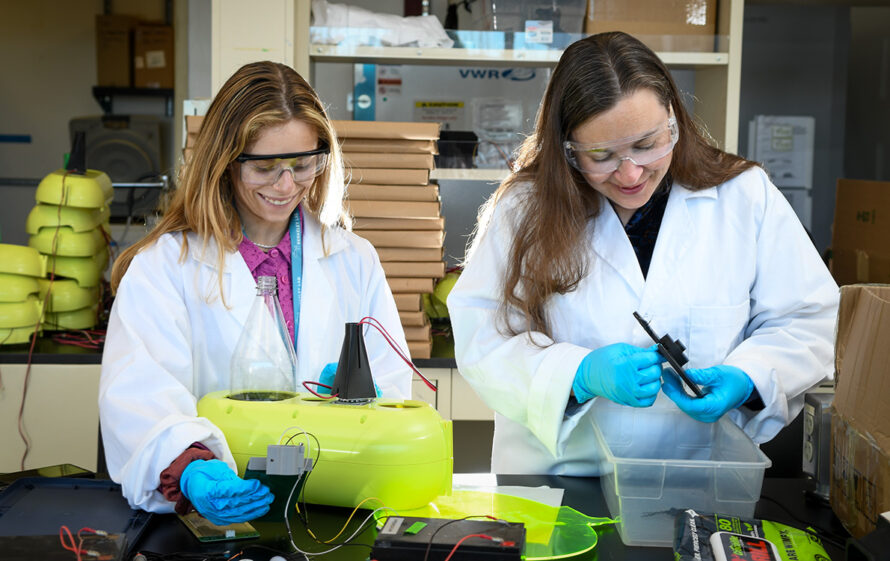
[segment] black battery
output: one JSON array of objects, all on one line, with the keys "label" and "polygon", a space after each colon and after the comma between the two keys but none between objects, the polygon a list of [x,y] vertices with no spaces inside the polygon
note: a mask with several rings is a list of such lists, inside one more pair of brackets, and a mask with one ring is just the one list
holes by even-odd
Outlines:
[{"label": "black battery", "polygon": [[[393,516],[388,518],[380,530],[375,541],[371,558],[380,561],[420,560],[443,561],[454,550],[451,561],[467,561],[480,559],[503,561],[519,561],[524,550],[526,531],[523,524],[497,520],[461,519],[445,519]],[[476,537],[477,533],[488,537]]]}]

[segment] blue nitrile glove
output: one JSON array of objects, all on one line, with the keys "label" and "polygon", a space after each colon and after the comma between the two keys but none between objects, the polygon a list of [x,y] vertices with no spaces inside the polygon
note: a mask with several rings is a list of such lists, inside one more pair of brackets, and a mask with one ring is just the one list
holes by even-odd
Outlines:
[{"label": "blue nitrile glove", "polygon": [[701,386],[704,394],[701,398],[691,397],[685,393],[676,374],[666,375],[664,379],[663,388],[665,394],[676,403],[679,408],[690,416],[702,422],[715,422],[727,412],[739,407],[748,400],[754,389],[754,384],[747,374],[738,368],[726,365],[720,365],[703,369],[689,369],[685,371],[691,381]]},{"label": "blue nitrile glove", "polygon": [[[325,365],[319,377],[319,382],[328,386],[333,386],[338,365],[336,362],[332,362]],[[379,386],[374,382],[375,391],[378,398],[381,394]]]},{"label": "blue nitrile glove", "polygon": [[601,396],[620,404],[636,407],[647,407],[653,404],[661,386],[660,381],[663,359],[658,353],[655,346],[643,348],[624,343],[616,343],[592,351],[583,359],[576,372],[572,388],[578,402],[582,403],[596,396]]},{"label": "blue nitrile glove", "polygon": [[192,461],[187,465],[180,478],[180,489],[200,514],[216,525],[225,525],[252,520],[267,513],[274,498],[269,488],[254,479],[245,480],[240,478],[226,463],[218,459]]}]

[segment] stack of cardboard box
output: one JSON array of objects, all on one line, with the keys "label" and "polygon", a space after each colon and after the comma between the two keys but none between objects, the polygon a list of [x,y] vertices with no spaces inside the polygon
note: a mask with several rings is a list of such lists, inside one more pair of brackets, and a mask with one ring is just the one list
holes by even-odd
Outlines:
[{"label": "stack of cardboard box", "polygon": [[347,188],[349,209],[355,218],[354,231],[371,242],[376,248],[396,302],[412,358],[429,358],[432,347],[429,320],[423,309],[422,294],[432,293],[436,279],[445,276],[445,264],[443,260],[444,220],[441,214],[438,186],[429,182],[429,174],[434,165],[439,129],[438,123],[362,121],[333,121],[341,142],[349,184]]},{"label": "stack of cardboard box", "polygon": [[115,14],[100,14],[95,16],[97,65],[97,85],[108,87],[127,87],[165,89],[173,88],[175,80],[174,49],[175,41],[173,27],[155,22],[145,22],[134,16]]},{"label": "stack of cardboard box", "polygon": [[[359,121],[333,121],[342,148],[347,177],[347,203],[354,218],[354,232],[372,243],[376,249],[395,299],[412,358],[429,358],[432,346],[429,319],[424,311],[422,295],[434,292],[435,281],[445,275],[445,264],[443,260],[444,220],[441,213],[438,185],[430,182],[430,171],[434,166],[439,130],[438,123]],[[185,120],[183,158],[187,163],[203,119],[202,115],[186,115]]]}]

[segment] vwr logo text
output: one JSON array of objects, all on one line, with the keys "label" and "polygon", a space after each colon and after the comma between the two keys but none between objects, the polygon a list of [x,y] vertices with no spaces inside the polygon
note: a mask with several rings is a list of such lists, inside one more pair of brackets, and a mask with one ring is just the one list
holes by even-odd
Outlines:
[{"label": "vwr logo text", "polygon": [[500,70],[496,69],[472,68],[459,69],[460,77],[466,79],[499,79],[515,81],[528,81],[534,79],[536,75],[535,69],[531,68],[520,68]]}]

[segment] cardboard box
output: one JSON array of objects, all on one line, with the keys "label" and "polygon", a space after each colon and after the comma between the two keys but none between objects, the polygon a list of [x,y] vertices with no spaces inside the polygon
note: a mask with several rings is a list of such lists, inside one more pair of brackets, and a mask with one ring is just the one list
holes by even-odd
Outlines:
[{"label": "cardboard box", "polygon": [[399,169],[387,168],[383,169],[367,168],[351,168],[347,167],[347,176],[350,184],[381,184],[404,185],[416,185],[421,186],[429,184],[429,169]]},{"label": "cardboard box", "polygon": [[421,311],[423,308],[422,298],[420,294],[402,293],[393,295],[398,311]]},{"label": "cardboard box", "polygon": [[407,341],[409,349],[409,353],[412,359],[427,359],[431,357],[432,343],[431,341],[420,342],[418,341]]},{"label": "cardboard box", "polygon": [[623,31],[633,35],[654,51],[713,52],[715,43],[717,0],[589,0],[584,30],[587,35],[609,31]]},{"label": "cardboard box", "polygon": [[433,293],[435,281],[431,278],[404,278],[388,277],[387,281],[393,293]]},{"label": "cardboard box", "polygon": [[204,115],[185,115],[185,121],[186,137],[185,146],[190,147],[194,146],[194,144],[204,118]]},{"label": "cardboard box", "polygon": [[415,326],[420,327],[429,324],[429,320],[424,311],[408,312],[400,311],[399,314],[400,320],[403,326]]},{"label": "cardboard box", "polygon": [[356,217],[403,218],[440,218],[440,203],[436,201],[432,202],[400,201],[362,200],[350,198],[346,203],[351,213]]},{"label": "cardboard box", "polygon": [[890,344],[890,285],[849,285],[842,287],[837,329],[836,354],[836,392],[831,408],[831,468],[830,501],[834,512],[854,537],[859,538],[874,529],[879,515],[890,509],[890,406]]},{"label": "cardboard box", "polygon": [[394,261],[434,261],[442,259],[444,252],[443,248],[393,248],[381,247],[376,249],[381,262]]},{"label": "cardboard box", "polygon": [[444,239],[444,232],[439,230],[419,230],[415,231],[389,230],[363,230],[355,229],[354,232],[358,235],[366,239],[375,247],[412,248],[442,248]]},{"label": "cardboard box", "polygon": [[439,201],[439,192],[438,185],[432,184],[421,186],[398,186],[382,185],[360,184],[353,184],[348,187],[348,196],[353,199],[370,200],[409,201]]},{"label": "cardboard box", "polygon": [[444,277],[445,271],[445,264],[443,261],[423,262],[418,261],[408,262],[396,262],[388,261],[381,264],[386,276],[401,277],[425,277],[440,278]]},{"label": "cardboard box", "polygon": [[890,236],[890,182],[843,179],[838,179],[837,184],[830,267],[834,279],[840,285],[869,282],[874,283],[890,283],[890,246],[886,243]]},{"label": "cardboard box", "polygon": [[434,140],[439,138],[439,123],[431,122],[373,121],[359,121],[331,120],[336,132],[339,138],[387,139],[402,140]]},{"label": "cardboard box", "polygon": [[160,25],[137,25],[133,32],[134,41],[133,54],[133,86],[139,88],[172,89],[174,85],[175,72],[174,65],[174,34],[172,26]]},{"label": "cardboard box", "polygon": [[133,47],[132,32],[138,22],[137,17],[122,15],[106,15],[100,14],[95,17],[96,34],[97,86],[131,87],[133,83],[132,60]]},{"label": "cardboard box", "polygon": [[372,217],[356,217],[354,224],[354,229],[359,230],[444,230],[444,217],[428,218],[413,217],[401,218]]},{"label": "cardboard box", "polygon": [[409,326],[403,327],[404,333],[407,341],[430,341],[431,331],[431,325],[425,325],[423,326]]},{"label": "cardboard box", "polygon": [[423,169],[434,169],[434,155],[426,153],[409,154],[389,153],[361,152],[344,152],[344,159],[346,167],[368,168]]},{"label": "cardboard box", "polygon": [[436,140],[403,140],[389,139],[381,140],[357,138],[344,138],[341,142],[341,149],[345,152],[365,152],[388,153],[421,153],[438,154],[438,149]]}]

